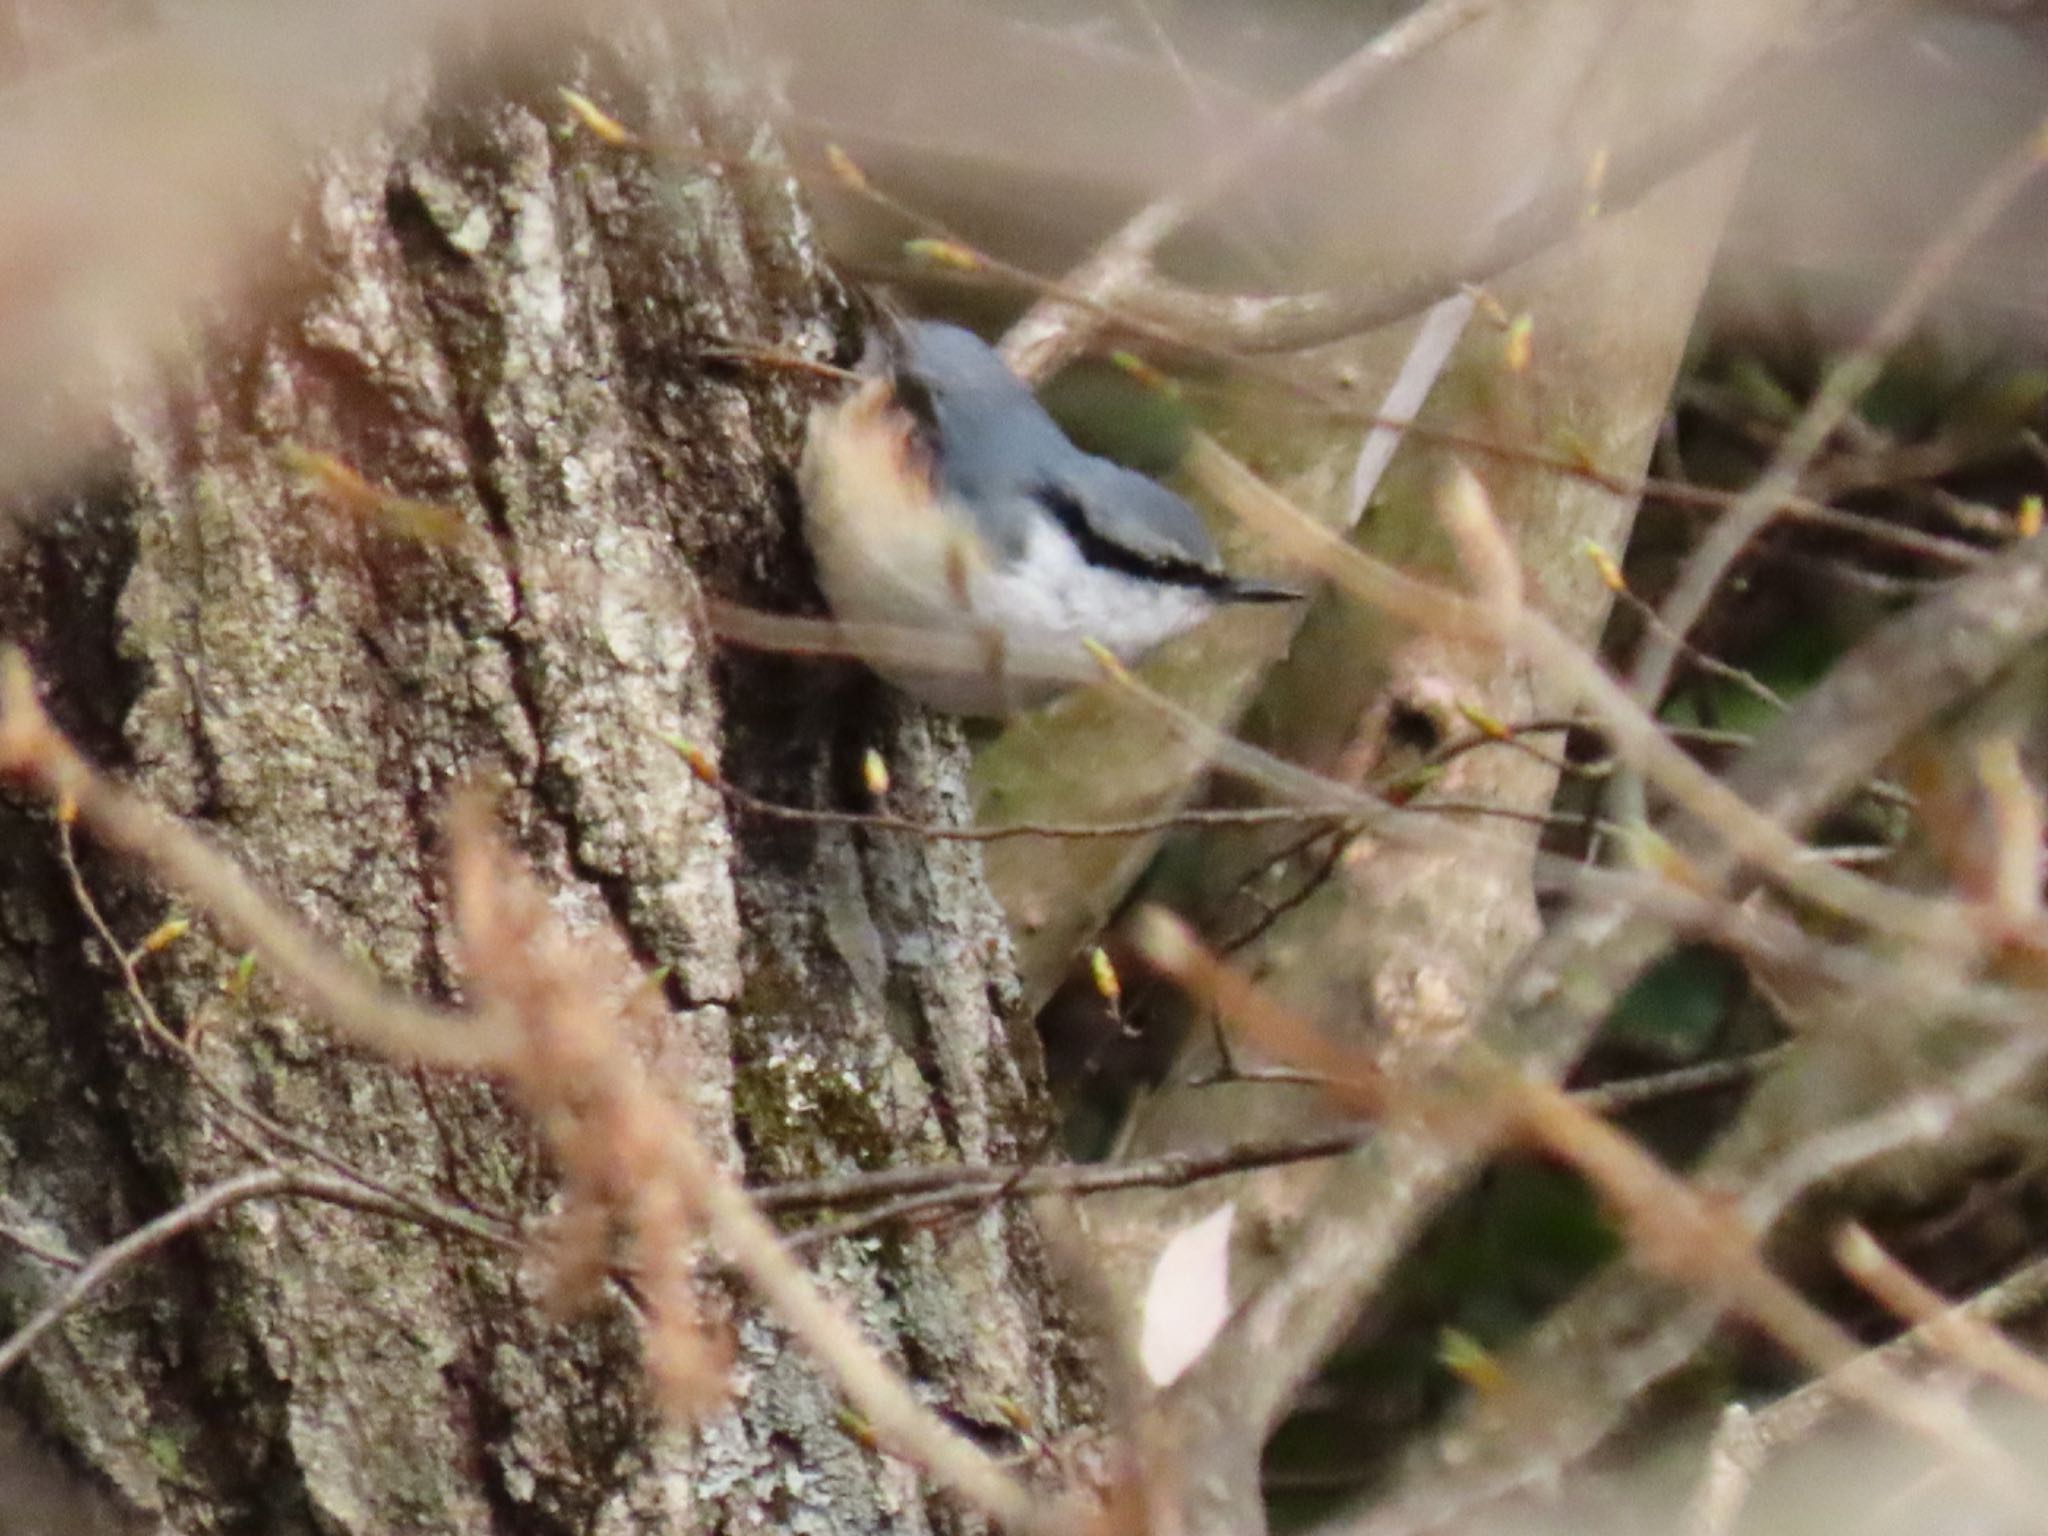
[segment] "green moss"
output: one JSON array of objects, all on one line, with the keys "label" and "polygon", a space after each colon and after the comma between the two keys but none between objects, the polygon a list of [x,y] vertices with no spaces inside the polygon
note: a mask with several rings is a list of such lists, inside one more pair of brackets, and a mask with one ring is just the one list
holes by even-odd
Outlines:
[{"label": "green moss", "polygon": [[[862,1167],[882,1167],[899,1149],[899,1137],[884,1124],[876,1108],[881,1098],[862,1070],[824,1041],[815,1049],[789,1048],[767,1054],[751,1050],[735,1066],[733,1097],[734,1117],[755,1149],[770,1156],[775,1174],[788,1178],[825,1170],[824,1151],[850,1157]],[[814,996],[777,967],[765,964],[752,971],[738,1011],[742,1019],[766,1020],[814,1019],[818,1014]]]},{"label": "green moss", "polygon": [[184,1450],[179,1440],[171,1431],[159,1429],[147,1432],[144,1438],[144,1453],[167,1482],[180,1485],[188,1483]]},{"label": "green moss", "polygon": [[744,1062],[735,1073],[733,1111],[755,1148],[773,1155],[777,1175],[791,1177],[828,1171],[827,1150],[852,1158],[861,1168],[883,1167],[898,1149],[896,1138],[877,1116],[875,1095],[860,1083],[849,1081],[845,1066],[809,1057],[784,1057],[778,1060]]}]

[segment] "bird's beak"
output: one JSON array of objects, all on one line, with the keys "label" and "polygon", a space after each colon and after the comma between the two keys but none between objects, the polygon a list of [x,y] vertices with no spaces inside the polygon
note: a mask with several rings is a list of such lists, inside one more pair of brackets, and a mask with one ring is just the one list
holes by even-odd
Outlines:
[{"label": "bird's beak", "polygon": [[1212,590],[1212,595],[1218,602],[1233,603],[1271,603],[1304,600],[1307,594],[1295,588],[1253,580],[1231,577]]}]

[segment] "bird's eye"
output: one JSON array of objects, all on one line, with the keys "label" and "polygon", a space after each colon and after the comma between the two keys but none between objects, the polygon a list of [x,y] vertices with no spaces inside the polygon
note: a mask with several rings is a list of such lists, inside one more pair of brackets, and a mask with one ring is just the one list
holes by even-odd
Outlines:
[{"label": "bird's eye", "polygon": [[907,370],[901,370],[896,373],[892,381],[892,388],[898,405],[929,431],[936,427],[936,404],[930,385],[921,377]]}]

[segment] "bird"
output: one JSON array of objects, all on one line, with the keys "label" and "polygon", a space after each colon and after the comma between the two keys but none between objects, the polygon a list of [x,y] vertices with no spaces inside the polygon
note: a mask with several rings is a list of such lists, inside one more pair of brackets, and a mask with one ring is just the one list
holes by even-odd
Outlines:
[{"label": "bird", "polygon": [[927,705],[966,716],[1002,716],[1033,707],[1099,674],[1089,641],[1128,664],[1227,605],[1290,601],[1301,593],[1228,572],[1200,516],[1181,497],[1148,476],[1077,447],[993,348],[968,329],[936,320],[891,320],[871,343],[851,393],[812,410],[798,474],[806,534],[821,591],[853,650],[875,671]]}]

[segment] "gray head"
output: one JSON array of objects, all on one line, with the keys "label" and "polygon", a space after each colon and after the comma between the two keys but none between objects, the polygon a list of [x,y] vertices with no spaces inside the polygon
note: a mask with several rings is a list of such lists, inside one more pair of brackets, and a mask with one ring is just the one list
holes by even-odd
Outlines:
[{"label": "gray head", "polygon": [[943,493],[974,516],[984,537],[1008,555],[1020,553],[1032,520],[1050,515],[1091,564],[1150,581],[1197,588],[1222,601],[1283,600],[1299,594],[1230,577],[1202,520],[1182,498],[1142,474],[1076,448],[994,350],[968,330],[941,322],[913,321],[900,324],[890,362],[897,402],[921,421]]},{"label": "gray head", "polygon": [[943,489],[972,507],[1016,493],[1017,487],[1042,474],[1061,472],[1074,460],[1086,457],[1066,437],[1032,393],[985,342],[964,328],[939,322],[911,321],[899,326],[889,362],[897,402],[921,422],[932,446]]}]

